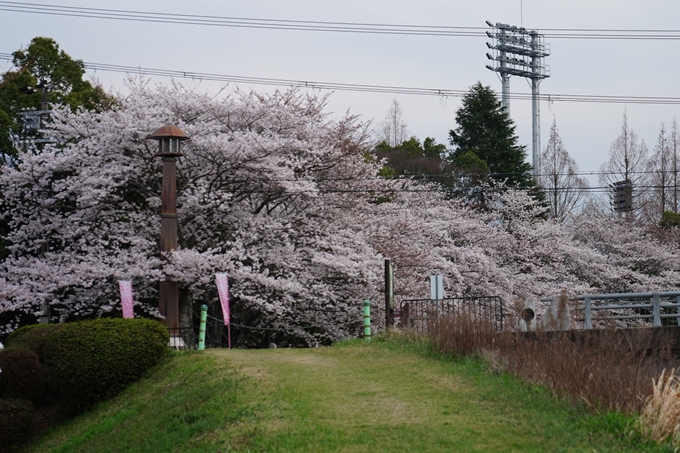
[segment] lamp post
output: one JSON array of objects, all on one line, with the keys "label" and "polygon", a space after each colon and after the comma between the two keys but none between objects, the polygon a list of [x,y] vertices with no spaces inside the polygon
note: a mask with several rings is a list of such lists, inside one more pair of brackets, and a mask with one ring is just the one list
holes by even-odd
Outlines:
[{"label": "lamp post", "polygon": [[[155,156],[162,158],[163,166],[162,187],[161,224],[160,247],[162,261],[167,259],[167,252],[177,249],[176,172],[176,159],[182,155],[180,151],[180,142],[189,139],[178,127],[171,125],[164,125],[148,138],[159,140],[159,150]],[[172,337],[179,336],[179,303],[178,286],[176,282],[165,280],[160,282],[159,291],[159,311],[165,318],[165,324],[170,331]]]}]

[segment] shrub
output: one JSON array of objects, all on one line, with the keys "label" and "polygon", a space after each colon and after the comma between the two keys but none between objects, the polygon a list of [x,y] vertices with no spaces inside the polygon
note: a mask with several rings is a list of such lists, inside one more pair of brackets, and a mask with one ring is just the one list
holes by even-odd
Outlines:
[{"label": "shrub", "polygon": [[140,319],[100,319],[67,324],[51,336],[44,350],[45,365],[49,384],[61,397],[71,400],[76,410],[85,409],[94,403],[111,397],[118,393],[131,383],[137,380],[148,370],[157,364],[167,354],[169,337],[166,327],[157,321]]},{"label": "shrub", "polygon": [[43,359],[43,349],[49,338],[52,334],[62,328],[65,324],[35,324],[22,327],[12,332],[7,338],[5,347],[13,349],[27,349],[36,353],[42,363]]},{"label": "shrub", "polygon": [[661,219],[659,223],[659,227],[663,229],[667,229],[676,228],[680,227],[680,213],[675,212],[671,211],[664,211]]},{"label": "shrub", "polygon": [[23,441],[29,437],[34,417],[34,409],[31,401],[20,399],[0,399],[0,452]]},{"label": "shrub", "polygon": [[46,388],[44,374],[38,356],[35,352],[29,350],[13,349],[7,349],[0,352],[0,391],[0,395],[6,398],[23,399],[31,400],[35,405],[40,405],[44,402],[46,394],[45,392]]}]

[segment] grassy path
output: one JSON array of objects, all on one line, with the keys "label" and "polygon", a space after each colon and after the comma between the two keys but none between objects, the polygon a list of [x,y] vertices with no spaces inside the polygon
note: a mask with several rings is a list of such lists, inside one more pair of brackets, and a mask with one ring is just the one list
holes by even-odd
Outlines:
[{"label": "grassy path", "polygon": [[588,416],[579,408],[559,403],[543,389],[519,383],[508,376],[490,374],[477,362],[456,362],[433,359],[395,342],[368,345],[355,342],[345,345],[315,349],[222,350],[178,355],[151,378],[131,388],[120,397],[52,434],[28,451],[83,452],[229,452],[233,451],[276,452],[646,452],[666,450],[652,445],[640,445],[622,433],[627,419],[620,416]]}]

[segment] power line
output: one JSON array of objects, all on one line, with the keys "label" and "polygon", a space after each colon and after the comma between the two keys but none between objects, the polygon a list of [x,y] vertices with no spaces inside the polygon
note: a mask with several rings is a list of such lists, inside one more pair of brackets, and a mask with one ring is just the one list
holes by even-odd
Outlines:
[{"label": "power line", "polygon": [[456,36],[479,37],[484,36],[483,27],[422,26],[416,25],[382,24],[308,21],[250,18],[162,13],[153,12],[64,6],[20,2],[0,1],[0,10],[18,12],[62,16],[119,20],[209,26],[307,31],[339,32],[436,36]]},{"label": "power line", "polygon": [[[408,181],[416,179],[441,178],[446,178],[450,179],[457,178],[462,179],[473,176],[494,177],[513,176],[528,174],[525,172],[492,172],[476,175],[461,173],[423,173],[408,175],[397,175],[390,177],[380,177],[384,179],[396,181]],[[621,175],[620,171],[587,171],[585,172],[563,173],[541,173],[537,176],[545,177],[582,176],[617,175]],[[248,179],[230,180],[232,184],[242,184],[252,182],[285,182],[308,181],[310,179],[297,178],[267,178],[249,177]],[[357,181],[376,180],[376,176],[360,176],[330,177],[322,176],[324,177],[312,178],[310,180],[325,181],[341,181],[350,182]],[[642,174],[655,174],[659,175],[663,173],[671,175],[672,171],[663,172],[651,170],[645,171],[629,171],[627,175]]]},{"label": "power line", "polygon": [[[256,77],[176,70],[138,67],[100,63],[84,62],[85,67],[90,70],[142,75],[223,82],[254,84],[262,85],[304,88],[323,90],[351,91],[398,94],[431,95],[447,97],[461,97],[468,91],[464,90],[453,90],[392,86],[327,82],[319,82],[300,80]],[[14,60],[11,53],[0,53],[0,59],[10,61]]]},{"label": "power line", "polygon": [[[421,186],[421,188],[338,188],[302,189],[294,189],[287,188],[286,191],[281,193],[281,196],[288,195],[317,194],[380,194],[387,195],[395,193],[420,193],[447,192],[447,188],[442,188],[438,186]],[[524,190],[541,190],[549,193],[554,191],[563,192],[603,193],[612,193],[614,188],[607,186],[571,187],[569,186],[544,188],[546,187],[537,187],[520,186],[516,187],[509,187]],[[665,189],[672,190],[673,186],[643,185],[633,187],[634,190],[645,189]],[[271,194],[273,191],[259,190],[246,191],[250,194]]]},{"label": "power line", "polygon": [[[485,27],[422,25],[343,22],[249,18],[171,13],[80,7],[24,2],[0,1],[0,10],[12,12],[59,16],[160,23],[207,26],[305,31],[378,34],[485,38]],[[615,29],[545,28],[545,37],[553,39],[662,40],[680,40],[680,30],[670,29]]]},{"label": "power line", "polygon": [[[139,67],[101,63],[83,62],[84,66],[89,70],[174,78],[207,81],[301,88],[320,90],[364,92],[409,95],[436,96],[445,98],[452,97],[462,97],[467,94],[468,90],[445,89],[413,87],[326,82],[230,75],[189,71]],[[550,102],[606,103],[619,104],[675,105],[680,105],[680,97],[658,96],[587,95],[582,94],[540,94],[539,99]],[[510,93],[510,98],[520,100],[531,100],[531,93],[516,93]],[[12,53],[0,53],[0,60],[13,61]]]}]

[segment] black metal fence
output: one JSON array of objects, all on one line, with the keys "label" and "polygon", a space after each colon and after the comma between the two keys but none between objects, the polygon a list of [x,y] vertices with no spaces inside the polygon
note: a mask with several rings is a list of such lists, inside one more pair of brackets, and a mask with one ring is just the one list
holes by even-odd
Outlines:
[{"label": "black metal fence", "polygon": [[429,299],[413,299],[400,301],[399,311],[394,314],[401,328],[410,328],[425,335],[428,331],[429,322],[439,316],[458,316],[464,313],[487,320],[492,323],[498,332],[504,328],[505,314],[502,299],[497,296],[481,296],[477,297],[468,297],[446,298],[437,300]]},{"label": "black metal fence", "polygon": [[[199,332],[199,326],[197,326],[172,329],[168,329],[170,336],[170,347],[182,350],[198,348]],[[222,323],[207,323],[206,327],[205,348],[216,348],[227,347],[227,327]]]},{"label": "black metal fence", "polygon": [[[496,296],[480,296],[478,297],[468,297],[446,298],[438,300],[426,299],[418,299],[402,300],[395,314],[395,319],[397,327],[413,329],[418,332],[424,334],[428,332],[429,321],[435,319],[439,316],[456,316],[464,313],[489,321],[498,332],[503,329],[507,318],[501,298]],[[226,348],[228,344],[228,329],[221,320],[209,316],[206,327],[205,348]],[[182,350],[198,348],[199,334],[199,325],[191,327],[169,329],[171,347]],[[282,329],[246,326],[238,324],[232,324],[235,328],[259,331],[282,331]]]}]

